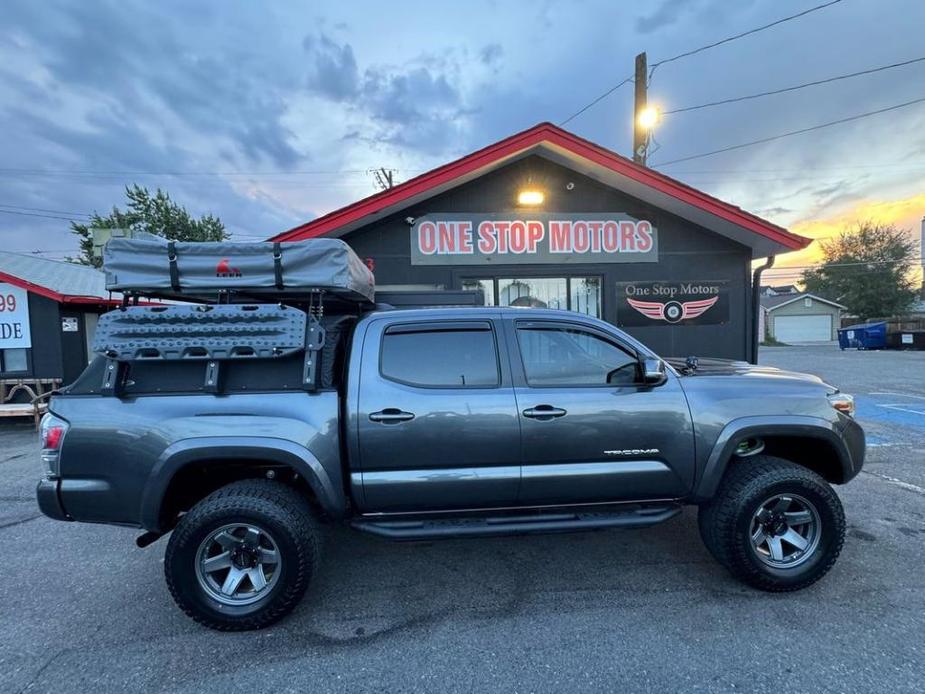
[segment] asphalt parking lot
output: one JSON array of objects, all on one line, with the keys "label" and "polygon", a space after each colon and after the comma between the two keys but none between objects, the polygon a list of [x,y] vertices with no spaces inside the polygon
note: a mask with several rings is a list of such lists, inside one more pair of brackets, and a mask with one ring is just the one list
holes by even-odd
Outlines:
[{"label": "asphalt parking lot", "polygon": [[851,484],[838,488],[850,523],[842,558],[824,581],[798,594],[766,595],[741,586],[717,566],[700,543],[694,510],[654,529],[555,536],[395,544],[339,529],[331,532],[322,571],[297,612],[276,627],[257,633],[219,634],[197,626],[174,607],[162,578],[164,540],[144,550],[134,547],[134,530],[55,522],[38,515],[32,491],[39,471],[36,436],[28,426],[1,425],[0,439],[0,690],[7,692],[210,691],[382,692],[387,691],[632,691],[919,692],[925,670],[925,352],[845,352],[829,345],[763,349],[762,363],[815,373],[857,397],[859,415],[871,442],[865,471]]}]

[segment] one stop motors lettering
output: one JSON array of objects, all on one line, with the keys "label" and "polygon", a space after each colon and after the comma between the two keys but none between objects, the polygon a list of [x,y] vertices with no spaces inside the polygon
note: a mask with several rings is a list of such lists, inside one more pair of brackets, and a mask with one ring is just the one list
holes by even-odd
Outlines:
[{"label": "one stop motors lettering", "polygon": [[550,220],[546,222],[538,220],[484,220],[475,224],[470,221],[423,221],[418,225],[416,238],[418,249],[422,255],[507,255],[536,254],[544,251],[551,254],[588,254],[649,253],[654,247],[653,225],[647,220],[625,220]]}]

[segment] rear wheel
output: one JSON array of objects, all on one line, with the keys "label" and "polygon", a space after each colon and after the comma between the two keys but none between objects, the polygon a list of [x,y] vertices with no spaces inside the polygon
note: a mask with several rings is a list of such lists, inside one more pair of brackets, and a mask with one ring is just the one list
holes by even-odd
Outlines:
[{"label": "rear wheel", "polygon": [[700,508],[699,525],[704,542],[711,554],[737,578],[757,588],[770,591],[789,591],[801,589],[822,578],[833,566],[842,548],[845,530],[844,514],[840,501],[831,486],[816,473],[788,461],[768,456],[755,456],[732,465],[726,474],[714,499]]},{"label": "rear wheel", "polygon": [[318,533],[306,500],[293,490],[279,483],[262,480],[246,480],[228,485],[208,496],[182,517],[171,537],[165,554],[165,573],[169,589],[178,606],[194,619],[211,628],[222,630],[245,630],[266,627],[292,611],[304,593],[318,563]]}]

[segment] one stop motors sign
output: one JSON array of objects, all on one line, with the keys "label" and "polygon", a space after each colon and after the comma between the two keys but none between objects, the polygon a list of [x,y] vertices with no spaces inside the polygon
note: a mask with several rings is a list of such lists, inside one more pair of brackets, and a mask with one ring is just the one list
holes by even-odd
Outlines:
[{"label": "one stop motors sign", "polygon": [[415,219],[411,229],[411,265],[539,264],[590,263],[633,263],[658,261],[657,230],[650,221],[631,217],[622,213],[581,213],[565,214],[536,212],[521,215],[434,213]]},{"label": "one stop motors sign", "polygon": [[29,320],[28,297],[28,291],[7,283],[0,283],[0,349],[31,348],[31,333]]}]

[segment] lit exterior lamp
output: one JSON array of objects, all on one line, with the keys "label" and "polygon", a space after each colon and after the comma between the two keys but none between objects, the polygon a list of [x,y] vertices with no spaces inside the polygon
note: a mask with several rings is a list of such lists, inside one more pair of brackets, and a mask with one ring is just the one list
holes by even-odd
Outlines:
[{"label": "lit exterior lamp", "polygon": [[545,194],[541,191],[533,189],[526,189],[519,192],[517,198],[518,205],[535,207],[543,204],[545,199]]}]

